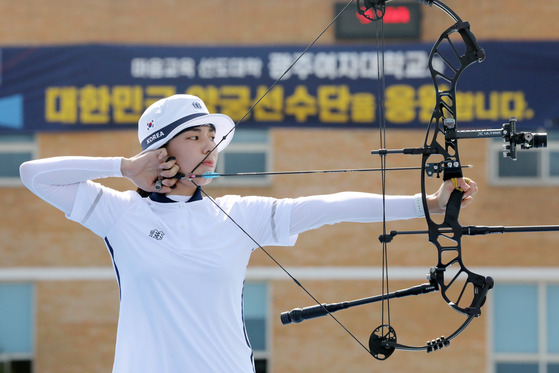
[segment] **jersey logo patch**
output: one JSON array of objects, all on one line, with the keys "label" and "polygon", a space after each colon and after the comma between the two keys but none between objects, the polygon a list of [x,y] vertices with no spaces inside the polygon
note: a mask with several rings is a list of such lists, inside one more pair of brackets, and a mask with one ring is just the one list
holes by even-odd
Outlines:
[{"label": "jersey logo patch", "polygon": [[165,234],[163,231],[160,231],[156,229],[152,229],[154,230],[151,230],[149,236],[157,240],[161,240],[164,238]]}]

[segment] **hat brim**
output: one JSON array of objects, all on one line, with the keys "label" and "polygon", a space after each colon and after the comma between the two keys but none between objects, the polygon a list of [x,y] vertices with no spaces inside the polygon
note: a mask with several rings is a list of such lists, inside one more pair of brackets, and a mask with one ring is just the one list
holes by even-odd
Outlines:
[{"label": "hat brim", "polygon": [[220,152],[228,146],[234,136],[235,124],[229,116],[222,114],[215,114],[209,114],[198,117],[185,122],[177,126],[169,133],[161,139],[152,143],[146,148],[140,154],[161,148],[179,133],[189,128],[200,126],[206,124],[212,124],[215,128],[215,140],[218,145],[216,150]]}]

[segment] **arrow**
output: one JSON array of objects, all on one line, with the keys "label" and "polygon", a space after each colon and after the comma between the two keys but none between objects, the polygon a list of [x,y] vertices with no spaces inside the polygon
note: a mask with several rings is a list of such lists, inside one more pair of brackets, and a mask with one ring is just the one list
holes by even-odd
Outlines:
[{"label": "arrow", "polygon": [[206,172],[202,174],[191,174],[187,177],[190,179],[195,178],[202,178],[211,179],[226,176],[257,176],[280,175],[290,175],[313,174],[340,173],[365,172],[395,171],[421,170],[420,167],[400,167],[396,168],[374,168],[352,169],[319,170],[295,171],[262,172],[252,172],[230,173]]}]

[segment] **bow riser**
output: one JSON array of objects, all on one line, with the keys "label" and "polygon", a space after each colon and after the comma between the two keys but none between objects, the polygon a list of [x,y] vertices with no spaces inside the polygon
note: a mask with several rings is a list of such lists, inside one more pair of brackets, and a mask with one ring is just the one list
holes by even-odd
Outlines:
[{"label": "bow riser", "polygon": [[[465,69],[476,62],[481,62],[486,57],[483,49],[479,47],[468,22],[458,21],[443,32],[432,48],[429,58],[429,67],[435,88],[436,102],[433,114],[428,127],[424,148],[431,150],[423,152],[422,161],[422,169],[426,169],[431,157],[435,155],[443,159],[445,164],[443,180],[463,177],[456,134],[456,89],[458,80]],[[461,248],[462,227],[459,223],[458,219],[463,192],[456,190],[452,193],[443,222],[439,224],[433,221],[428,211],[426,197],[426,177],[431,176],[423,171],[421,181],[423,201],[429,233],[429,241],[436,246],[438,253],[438,264],[430,273],[430,279],[440,286],[442,296],[452,308],[464,314],[478,316],[480,313],[479,308],[487,291],[483,291],[486,281],[485,277],[469,271],[463,263]],[[445,275],[447,269],[458,267],[456,274],[447,281]],[[443,232],[449,229],[453,231],[451,235]],[[458,37],[458,42],[453,41],[452,37]],[[461,47],[465,52],[458,52]]]}]

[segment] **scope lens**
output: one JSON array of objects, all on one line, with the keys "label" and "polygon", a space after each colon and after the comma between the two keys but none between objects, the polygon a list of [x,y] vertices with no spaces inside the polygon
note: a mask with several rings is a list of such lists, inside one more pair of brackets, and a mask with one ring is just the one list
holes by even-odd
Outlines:
[{"label": "scope lens", "polygon": [[535,148],[543,148],[547,147],[547,134],[545,133],[535,133],[533,138],[532,145]]}]

